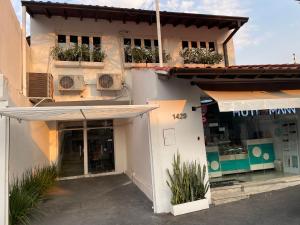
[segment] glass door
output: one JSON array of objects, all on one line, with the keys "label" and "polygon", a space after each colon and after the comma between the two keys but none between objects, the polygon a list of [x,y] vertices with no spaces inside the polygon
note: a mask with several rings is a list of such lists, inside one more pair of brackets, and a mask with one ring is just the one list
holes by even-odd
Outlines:
[{"label": "glass door", "polygon": [[298,141],[297,122],[293,122],[289,121],[291,122],[285,122],[282,126],[282,140],[283,160],[284,172],[293,173],[298,173],[300,172],[299,167],[299,158]]},{"label": "glass door", "polygon": [[83,175],[84,173],[84,168],[83,137],[83,130],[78,129],[80,130],[64,130],[60,132],[60,157],[59,161],[60,169],[60,177],[66,177]]},{"label": "glass door", "polygon": [[115,170],[114,147],[113,128],[111,127],[105,127],[101,128],[96,128],[88,129],[88,153],[89,169],[89,173],[95,174],[96,173],[100,173],[111,172]]}]

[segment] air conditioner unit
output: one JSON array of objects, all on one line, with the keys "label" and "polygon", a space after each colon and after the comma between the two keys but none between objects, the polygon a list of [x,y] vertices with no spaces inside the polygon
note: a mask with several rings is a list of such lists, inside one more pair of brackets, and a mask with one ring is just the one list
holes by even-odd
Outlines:
[{"label": "air conditioner unit", "polygon": [[97,77],[97,90],[104,90],[117,91],[122,89],[122,83],[121,74],[98,74]]},{"label": "air conditioner unit", "polygon": [[85,87],[84,78],[84,76],[82,75],[59,75],[59,82],[58,87],[59,85],[59,91],[83,91]]},{"label": "air conditioner unit", "polygon": [[27,96],[30,98],[38,99],[41,98],[47,98],[52,99],[53,97],[53,78],[51,74],[45,73],[28,73],[27,76]]}]

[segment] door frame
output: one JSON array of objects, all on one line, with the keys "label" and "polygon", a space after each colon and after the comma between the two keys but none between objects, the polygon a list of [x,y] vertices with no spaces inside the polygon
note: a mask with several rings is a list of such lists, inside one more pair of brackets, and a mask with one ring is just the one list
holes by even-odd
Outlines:
[{"label": "door frame", "polygon": [[[122,173],[120,172],[116,172],[116,161],[115,144],[115,140],[114,123],[113,126],[105,127],[88,127],[87,124],[87,120],[83,120],[83,127],[81,128],[73,128],[59,129],[58,123],[57,126],[57,133],[58,131],[57,140],[58,151],[57,160],[61,159],[60,158],[61,152],[60,133],[64,131],[73,130],[79,130],[83,132],[83,143],[84,163],[84,173],[85,174],[81,175],[66,177],[60,177],[59,180],[68,180],[81,178],[86,177],[95,177],[111,175],[117,175]],[[88,150],[88,131],[90,130],[109,129],[107,128],[113,129],[114,152],[114,171],[94,174],[89,173]],[[70,121],[65,121],[66,122],[72,122]],[[64,121],[61,122],[62,124]]]}]

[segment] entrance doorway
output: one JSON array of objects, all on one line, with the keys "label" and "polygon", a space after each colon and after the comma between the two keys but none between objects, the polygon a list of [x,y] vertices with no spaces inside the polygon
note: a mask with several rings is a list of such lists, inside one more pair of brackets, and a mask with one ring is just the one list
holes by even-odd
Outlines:
[{"label": "entrance doorway", "polygon": [[114,172],[115,168],[114,139],[113,120],[105,120],[103,121],[81,121],[63,122],[59,123],[59,134],[60,154],[58,162],[60,173],[60,177],[66,177],[81,176],[91,174],[97,174],[101,173]]}]

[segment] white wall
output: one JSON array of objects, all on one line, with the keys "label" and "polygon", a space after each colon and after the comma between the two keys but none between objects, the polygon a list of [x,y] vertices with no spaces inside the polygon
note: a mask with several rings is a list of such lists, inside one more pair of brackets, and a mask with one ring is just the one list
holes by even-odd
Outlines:
[{"label": "white wall", "polygon": [[[33,106],[22,94],[22,35],[19,23],[9,0],[0,0],[0,31],[0,72],[5,76],[5,90],[7,93],[4,100],[8,100],[8,106]],[[23,121],[20,123],[12,118],[10,128],[10,178],[21,175],[26,169],[39,165],[49,164],[49,150],[48,146],[49,142],[48,129],[47,123],[39,122],[30,123]]]},{"label": "white wall", "polygon": [[[120,21],[109,22],[104,20],[99,20],[96,22],[92,19],[84,19],[81,22],[79,18],[69,18],[66,20],[61,17],[51,17],[50,19],[44,16],[37,15],[31,19],[31,57],[32,61],[30,69],[31,72],[51,73],[54,77],[55,83],[55,89],[54,93],[56,101],[67,101],[98,100],[111,98],[121,93],[107,93],[96,91],[96,73],[117,73],[124,74],[124,69],[122,65],[123,61],[123,41],[124,35],[119,33],[122,31],[128,31],[127,37],[156,39],[156,24],[151,25],[144,23],[137,24],[132,22],[128,22],[124,24]],[[55,44],[57,34],[75,35],[82,36],[98,36],[102,37],[102,46],[107,56],[104,62],[105,65],[103,69],[71,68],[59,68],[55,67],[54,63],[50,56],[51,49]],[[168,66],[182,66],[182,60],[179,55],[182,40],[197,41],[216,41],[219,53],[223,54],[223,42],[230,33],[226,28],[220,30],[216,28],[208,29],[204,27],[198,29],[194,26],[187,28],[182,25],[175,27],[171,25],[167,25],[162,28],[163,42],[164,49],[171,54],[172,59]],[[62,75],[67,74],[84,75],[86,81],[87,87],[82,93],[73,95],[69,94],[61,95],[57,89],[58,86],[57,77],[60,73]],[[229,42],[228,51],[232,64],[234,60],[233,42]],[[124,96],[121,100],[129,100],[128,96]],[[123,80],[127,79],[125,76]]]},{"label": "white wall", "polygon": [[[150,157],[152,176],[152,180],[149,178],[147,182],[152,184],[154,203],[154,211],[157,213],[163,213],[170,212],[170,198],[171,194],[169,188],[166,183],[167,178],[167,169],[171,169],[173,157],[177,152],[181,155],[183,161],[192,161],[196,160],[206,166],[206,155],[202,119],[200,110],[192,111],[192,106],[200,106],[200,89],[190,85],[189,81],[181,80],[170,80],[166,81],[160,80],[153,70],[132,70],[130,75],[132,78],[133,102],[136,104],[144,104],[147,102],[157,104],[161,107],[153,111],[150,114],[149,120],[142,122],[132,121],[138,134],[146,135],[150,135],[150,143],[146,153],[143,154]],[[175,143],[170,146],[165,146],[163,137],[165,129],[175,129]],[[172,115],[178,113],[187,113],[187,119],[181,120],[174,120]],[[141,174],[145,177],[145,172],[150,175],[149,167],[145,168],[139,168]],[[141,135],[132,138],[132,143],[136,143]],[[210,193],[208,193],[206,198],[210,199]],[[149,123],[149,131],[146,124]],[[143,144],[147,143],[145,139]],[[132,165],[137,162],[131,162]]]}]

